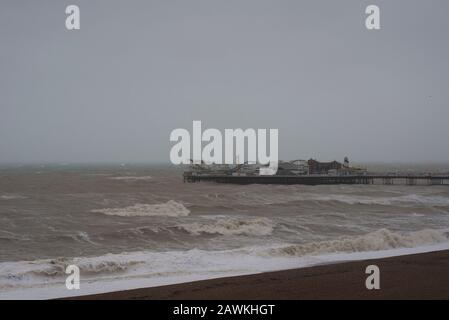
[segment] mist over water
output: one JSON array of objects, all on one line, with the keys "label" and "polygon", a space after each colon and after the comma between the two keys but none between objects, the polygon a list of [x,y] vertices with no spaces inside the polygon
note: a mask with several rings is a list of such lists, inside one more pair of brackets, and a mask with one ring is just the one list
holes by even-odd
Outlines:
[{"label": "mist over water", "polygon": [[[264,259],[264,264],[272,269],[300,266],[296,259],[336,253],[353,253],[416,247],[449,242],[449,189],[445,186],[324,185],[320,186],[285,185],[233,185],[210,183],[182,183],[182,169],[165,166],[65,166],[2,168],[0,175],[0,291],[22,288],[27,283],[39,284],[63,279],[64,266],[77,260],[88,276],[126,277],[155,272],[154,280],[163,281],[161,273],[185,275],[185,264],[191,264],[191,273],[211,277],[222,274],[241,274],[243,270],[257,272],[256,263],[241,258]],[[159,261],[165,261],[165,269],[153,263],[156,256]],[[22,261],[35,261],[30,264]]]}]

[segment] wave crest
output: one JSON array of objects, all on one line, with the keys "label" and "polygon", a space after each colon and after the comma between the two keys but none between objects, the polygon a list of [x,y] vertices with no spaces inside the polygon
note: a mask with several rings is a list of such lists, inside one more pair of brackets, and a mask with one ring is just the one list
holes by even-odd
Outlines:
[{"label": "wave crest", "polygon": [[104,274],[121,272],[126,271],[129,267],[140,263],[137,261],[114,261],[113,259],[109,260],[98,260],[98,262],[96,258],[88,259],[90,258],[76,258],[74,259],[60,258],[50,260],[44,265],[41,268],[33,270],[32,273],[38,276],[44,276],[49,277],[62,276],[66,275],[65,271],[68,266],[73,264],[79,267],[83,274]]},{"label": "wave crest", "polygon": [[440,243],[449,241],[449,230],[430,230],[430,229],[404,233],[398,232],[393,232],[387,229],[381,229],[364,235],[351,237],[347,236],[334,240],[307,243],[284,246],[271,249],[269,255],[294,256],[316,255],[332,253],[346,253],[387,250],[401,248],[411,248],[426,245]]},{"label": "wave crest", "polygon": [[165,203],[159,204],[136,204],[132,206],[121,208],[113,208],[95,209],[90,211],[96,213],[101,213],[106,215],[115,216],[127,217],[142,216],[169,216],[171,217],[186,216],[191,212],[181,203],[177,202],[173,200],[170,200]]},{"label": "wave crest", "polygon": [[202,233],[210,234],[231,235],[253,235],[257,236],[270,235],[273,231],[273,222],[267,218],[259,218],[247,219],[225,217],[227,218],[220,218],[213,221],[201,223],[197,222],[188,224],[183,224],[176,226],[180,229],[182,229],[194,235],[198,235]]},{"label": "wave crest", "polygon": [[26,199],[26,197],[21,195],[15,194],[3,194],[5,195],[0,195],[0,200],[9,200],[22,199]]},{"label": "wave crest", "polygon": [[[67,275],[64,272],[67,266],[73,264],[78,266],[83,276],[83,294],[102,292],[105,287],[116,290],[130,289],[139,286],[154,286],[212,278],[303,267],[324,263],[369,259],[375,257],[384,257],[395,255],[410,254],[435,250],[447,250],[449,246],[449,230],[426,230],[410,232],[393,232],[386,229],[382,229],[365,235],[340,238],[333,241],[325,241],[300,245],[284,244],[273,245],[269,243],[259,246],[214,251],[195,249],[184,251],[168,251],[164,252],[146,251],[117,254],[110,254],[94,257],[62,258],[47,260],[24,261],[0,263],[0,298],[22,298],[27,297],[52,298],[70,295],[65,288],[63,281]],[[117,282],[111,287],[111,279]]]}]

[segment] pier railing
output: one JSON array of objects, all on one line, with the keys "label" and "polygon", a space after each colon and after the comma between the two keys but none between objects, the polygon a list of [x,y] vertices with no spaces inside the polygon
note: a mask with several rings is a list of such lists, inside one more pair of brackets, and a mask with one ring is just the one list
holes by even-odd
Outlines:
[{"label": "pier railing", "polygon": [[415,185],[449,185],[449,175],[340,175],[276,175],[270,176],[248,175],[220,175],[184,173],[184,182],[200,182],[204,181],[221,183],[238,184],[296,184],[311,185],[334,184],[366,184],[364,185],[374,184],[393,185],[398,184],[414,186]]}]

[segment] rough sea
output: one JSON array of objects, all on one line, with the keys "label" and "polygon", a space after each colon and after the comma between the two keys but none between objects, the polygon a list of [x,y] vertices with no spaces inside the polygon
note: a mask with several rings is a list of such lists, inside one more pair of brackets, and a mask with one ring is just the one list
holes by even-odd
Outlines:
[{"label": "rough sea", "polygon": [[[210,183],[183,183],[182,169],[164,166],[122,165],[60,165],[0,166],[0,299],[19,298],[52,298],[159,285],[226,276],[302,267],[316,264],[444,249],[449,249],[449,186],[363,185],[342,185],[314,186],[292,185],[233,185]],[[65,285],[67,265],[77,264],[81,272],[81,290],[68,290]]]}]

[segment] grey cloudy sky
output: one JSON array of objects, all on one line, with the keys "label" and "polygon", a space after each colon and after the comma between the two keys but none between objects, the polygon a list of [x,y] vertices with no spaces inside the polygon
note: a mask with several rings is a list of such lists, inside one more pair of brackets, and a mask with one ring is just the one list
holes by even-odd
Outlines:
[{"label": "grey cloudy sky", "polygon": [[[280,157],[286,159],[316,157],[324,160],[341,159],[346,155],[355,161],[449,161],[449,35],[449,1],[396,1],[239,0],[77,1],[49,1],[1,0],[0,5],[0,162],[79,162],[102,161],[133,162],[169,162],[169,134],[173,129],[182,127],[191,130],[192,120],[203,120],[203,127],[226,128],[279,128]],[[381,31],[368,31],[364,26],[365,6],[376,3],[381,9]],[[81,31],[65,30],[65,7],[70,4],[78,4],[81,11]]]}]

